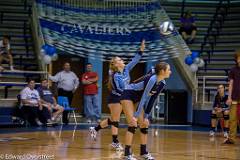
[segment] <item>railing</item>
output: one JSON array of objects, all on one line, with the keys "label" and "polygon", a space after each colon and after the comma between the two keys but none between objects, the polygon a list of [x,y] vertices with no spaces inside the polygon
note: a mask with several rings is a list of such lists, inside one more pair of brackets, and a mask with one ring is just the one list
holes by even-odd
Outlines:
[{"label": "railing", "polygon": [[151,114],[153,120],[159,120],[161,119],[160,114],[164,114],[165,104],[165,100],[164,102],[165,98],[165,94],[164,93],[160,93],[158,96],[158,98],[157,98],[153,108]]},{"label": "railing", "polygon": [[[215,14],[214,14],[209,26],[207,30],[207,34],[204,37],[204,39],[201,45],[201,49],[200,51],[201,55],[204,51],[204,47],[207,45],[210,45],[211,49],[211,50],[207,52],[208,56],[208,62],[210,62],[211,58],[211,53],[212,55],[214,51],[214,47],[216,46],[217,37],[219,36],[220,32],[221,29],[228,11],[229,6],[230,2],[229,0],[220,0],[218,5],[217,5]],[[205,63],[205,68],[207,65],[207,63]],[[226,4],[223,2],[227,2]]]},{"label": "railing", "polygon": [[[201,94],[202,98],[202,105],[204,105],[206,103],[213,102],[211,101],[210,100],[210,91],[214,91],[218,88],[216,87],[211,87],[207,86],[208,81],[212,79],[212,80],[217,79],[227,83],[228,81],[228,76],[200,76],[199,75],[198,80],[201,79],[202,79],[203,83],[202,84],[202,93],[199,89],[198,92],[196,99],[196,103],[197,102],[201,101],[199,99],[199,94]],[[208,98],[206,102],[206,97],[205,99],[206,93],[208,90],[209,92],[207,94]]]},{"label": "railing", "polygon": [[[47,77],[48,72],[38,71],[5,71],[0,73],[3,75],[20,75],[18,74],[23,75],[26,77],[26,82],[30,77],[33,78],[33,75],[40,75],[38,76],[43,75],[45,77]],[[0,86],[3,86],[4,88],[4,97],[5,99],[8,98],[8,94],[9,88],[13,87],[14,86],[19,86],[23,87],[27,85],[27,83],[25,82],[13,82],[5,81],[1,81],[0,84]],[[35,83],[38,85],[39,85],[39,83]]]},{"label": "railing", "polygon": [[47,69],[47,68],[43,61],[42,62],[42,58],[40,52],[42,45],[45,44],[43,36],[41,29],[41,27],[39,23],[39,19],[38,12],[36,7],[36,3],[35,1],[32,7],[32,20],[31,18],[32,32],[35,46],[34,50],[35,48],[35,52],[37,55],[38,61],[40,68],[40,70],[46,71]]},{"label": "railing", "polygon": [[184,12],[185,8],[185,4],[186,0],[182,0],[181,15],[181,17],[183,17],[185,10]]}]

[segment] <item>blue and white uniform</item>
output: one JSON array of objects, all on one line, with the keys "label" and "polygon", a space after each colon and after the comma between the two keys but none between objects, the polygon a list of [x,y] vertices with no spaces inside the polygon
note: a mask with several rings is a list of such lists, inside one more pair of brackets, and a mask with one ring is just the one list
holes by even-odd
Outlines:
[{"label": "blue and white uniform", "polygon": [[122,95],[121,100],[129,100],[133,102],[134,103],[136,103],[140,101],[142,96],[143,92],[144,89],[147,84],[148,81],[155,72],[155,70],[153,69],[150,71],[144,76],[139,79],[135,82],[128,85],[125,89]]},{"label": "blue and white uniform", "polygon": [[130,79],[130,72],[134,67],[140,60],[142,56],[143,52],[139,51],[131,61],[131,62],[128,63],[123,70],[123,72],[117,72],[109,76],[112,76],[111,81],[112,89],[110,94],[108,98],[108,104],[115,103],[120,103],[120,97],[121,97],[123,92],[125,88],[129,87]]},{"label": "blue and white uniform", "polygon": [[[158,95],[164,88],[166,84],[165,80],[161,80],[160,82],[157,82],[157,77],[156,75],[152,75],[148,82],[147,82],[146,86],[142,95],[142,97],[138,106],[138,108],[134,115],[135,117],[139,117],[143,109],[144,111],[144,117],[147,118],[148,118],[149,115],[153,106],[154,102],[156,99]],[[141,81],[140,83],[142,83]]]}]

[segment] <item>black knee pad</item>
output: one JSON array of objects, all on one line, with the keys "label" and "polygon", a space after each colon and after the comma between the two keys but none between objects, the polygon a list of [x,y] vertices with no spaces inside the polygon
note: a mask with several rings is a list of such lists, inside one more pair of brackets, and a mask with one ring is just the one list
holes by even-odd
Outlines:
[{"label": "black knee pad", "polygon": [[129,126],[128,128],[128,132],[132,132],[130,133],[135,134],[137,127]]},{"label": "black knee pad", "polygon": [[223,118],[224,116],[224,120],[229,120],[229,115],[224,115]]},{"label": "black knee pad", "polygon": [[111,122],[110,118],[108,118],[108,125],[112,125],[112,120]]},{"label": "black knee pad", "polygon": [[148,134],[148,128],[141,128],[140,131],[142,134]]},{"label": "black knee pad", "polygon": [[119,122],[118,121],[114,121],[110,124],[117,128],[119,127]]},{"label": "black knee pad", "polygon": [[212,119],[216,119],[217,117],[217,115],[212,113],[211,116]]}]

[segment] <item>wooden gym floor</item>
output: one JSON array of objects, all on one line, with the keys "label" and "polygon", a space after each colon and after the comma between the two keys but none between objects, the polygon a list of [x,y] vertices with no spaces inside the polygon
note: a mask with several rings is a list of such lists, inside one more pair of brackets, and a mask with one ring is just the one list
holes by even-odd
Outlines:
[{"label": "wooden gym floor", "polygon": [[[44,128],[0,128],[0,159],[19,159],[24,160],[28,159],[61,160],[99,160],[122,159],[121,152],[114,152],[109,145],[111,142],[111,138],[110,129],[104,129],[99,132],[97,142],[92,142],[88,134],[88,129],[89,125],[85,124],[75,126],[60,126]],[[149,130],[149,141],[148,146],[149,150],[155,158],[157,160],[235,160],[240,160],[240,147],[239,143],[232,145],[223,145],[222,143],[224,139],[220,132],[213,138],[209,138],[208,133],[208,128],[199,128],[188,126],[182,126],[164,127],[156,125]],[[135,135],[133,148],[134,154],[139,160],[139,130]],[[123,142],[126,128],[120,128],[119,135],[120,142]]]}]

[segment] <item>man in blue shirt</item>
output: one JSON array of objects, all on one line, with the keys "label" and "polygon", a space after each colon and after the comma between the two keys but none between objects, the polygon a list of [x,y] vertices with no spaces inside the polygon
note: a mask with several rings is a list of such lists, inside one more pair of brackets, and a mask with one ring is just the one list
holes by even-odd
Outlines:
[{"label": "man in blue shirt", "polygon": [[61,115],[63,113],[64,109],[62,106],[58,105],[56,100],[51,91],[49,90],[48,85],[48,81],[47,79],[43,79],[41,82],[41,86],[37,89],[39,93],[41,100],[43,106],[48,108],[49,112],[52,114],[51,119],[53,121],[55,121],[59,115]]}]

